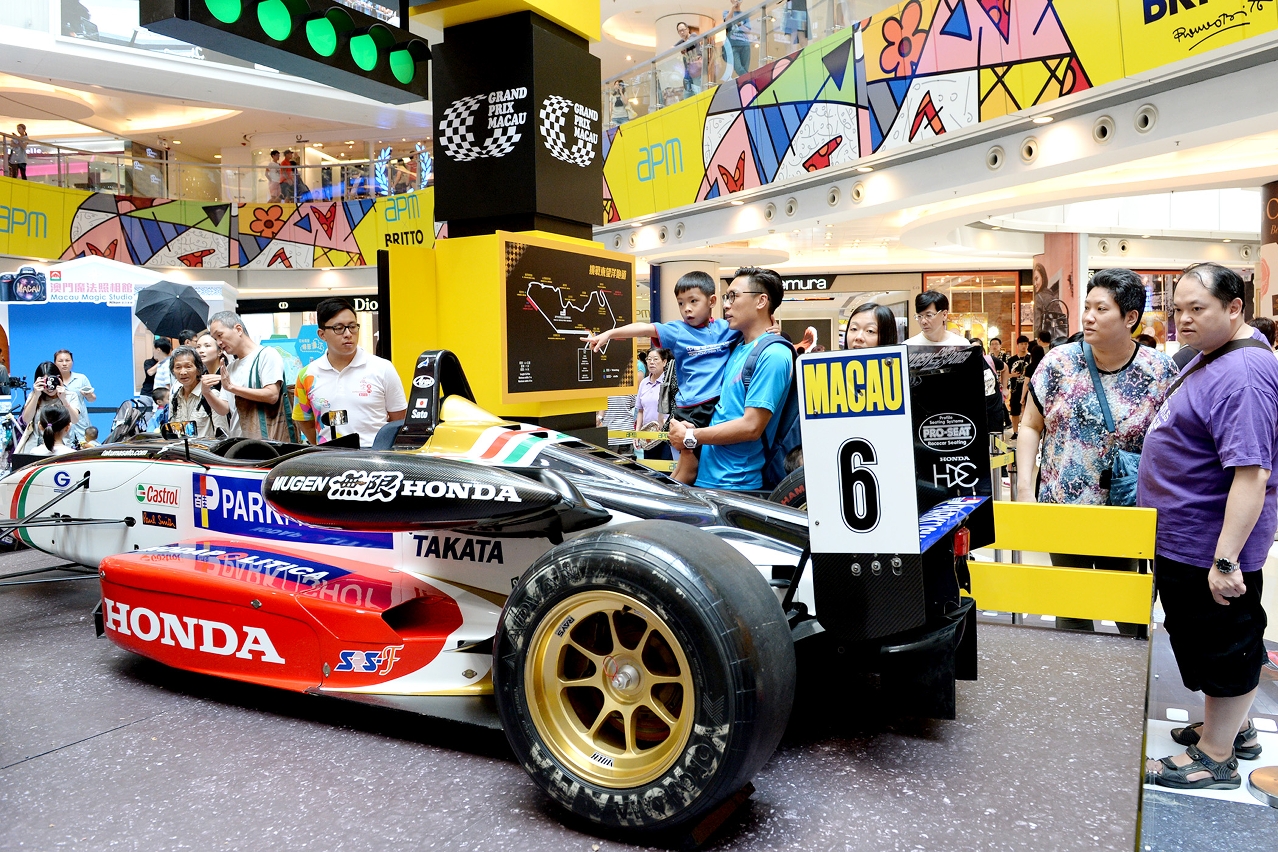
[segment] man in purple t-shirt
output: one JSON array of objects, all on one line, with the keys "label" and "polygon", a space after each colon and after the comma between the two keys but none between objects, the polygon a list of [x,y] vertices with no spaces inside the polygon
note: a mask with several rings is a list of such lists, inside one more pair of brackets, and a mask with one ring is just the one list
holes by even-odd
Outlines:
[{"label": "man in purple t-shirt", "polygon": [[1139,479],[1139,505],[1157,508],[1155,582],[1165,613],[1165,626],[1186,688],[1204,693],[1204,722],[1172,730],[1173,739],[1188,748],[1183,754],[1146,762],[1146,783],[1184,789],[1234,789],[1241,785],[1237,759],[1256,759],[1260,753],[1257,731],[1248,718],[1266,656],[1263,637],[1267,622],[1261,602],[1262,570],[1278,524],[1278,363],[1259,333],[1244,322],[1242,280],[1235,272],[1207,262],[1187,268],[1174,288],[1178,339],[1201,352],[1186,367],[1145,437]]}]

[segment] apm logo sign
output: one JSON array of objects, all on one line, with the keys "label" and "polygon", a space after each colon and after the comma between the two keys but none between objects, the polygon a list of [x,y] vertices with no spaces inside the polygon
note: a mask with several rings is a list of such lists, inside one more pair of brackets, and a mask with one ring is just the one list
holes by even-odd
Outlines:
[{"label": "apm logo sign", "polygon": [[18,233],[19,229],[25,229],[26,237],[47,238],[48,234],[47,214],[37,211],[29,211],[23,208],[0,205],[0,234]]},{"label": "apm logo sign", "polygon": [[657,175],[657,166],[663,166],[665,176],[680,173],[684,170],[681,145],[679,138],[672,138],[662,143],[640,148],[640,158],[637,164],[637,177],[640,182],[647,182],[653,180]]}]

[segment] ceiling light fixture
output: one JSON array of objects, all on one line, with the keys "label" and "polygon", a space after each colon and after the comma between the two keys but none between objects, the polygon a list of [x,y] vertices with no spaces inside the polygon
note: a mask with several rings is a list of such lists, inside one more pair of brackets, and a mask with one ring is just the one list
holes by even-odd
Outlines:
[{"label": "ceiling light fixture", "polygon": [[179,140],[174,139],[173,141],[172,139],[172,144],[177,145],[179,145],[183,143]]},{"label": "ceiling light fixture", "polygon": [[741,206],[745,203],[743,200],[735,199],[730,202],[731,205],[736,206]]},{"label": "ceiling light fixture", "polygon": [[873,171],[873,167],[864,165],[856,167],[856,171],[860,173],[869,173]]},{"label": "ceiling light fixture", "polygon": [[1052,123],[1055,119],[1051,116],[1037,116],[1031,122],[1036,125],[1044,125]]},{"label": "ceiling light fixture", "polygon": [[1226,238],[1221,241],[1224,243],[1231,243],[1233,239],[1227,238]]},{"label": "ceiling light fixture", "polygon": [[221,159],[223,155],[219,154],[215,154],[214,156],[213,154],[214,159]]},{"label": "ceiling light fixture", "polygon": [[991,226],[991,230],[993,230],[997,231],[1002,229],[1002,226],[995,225]]},{"label": "ceiling light fixture", "polygon": [[1146,234],[1141,236],[1142,239],[1150,239],[1152,235]]}]

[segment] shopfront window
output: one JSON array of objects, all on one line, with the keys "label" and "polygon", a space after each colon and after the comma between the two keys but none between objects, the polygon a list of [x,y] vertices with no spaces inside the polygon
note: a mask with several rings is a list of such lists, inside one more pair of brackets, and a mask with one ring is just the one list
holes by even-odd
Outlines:
[{"label": "shopfront window", "polygon": [[[1022,285],[1019,271],[1001,272],[937,273],[924,275],[924,291],[936,290],[947,294],[950,304],[949,329],[955,333],[987,343],[991,337],[1000,337],[1007,349],[1022,330],[1032,328],[1033,297],[1031,284]],[[1028,308],[1028,319],[1022,312]]]}]

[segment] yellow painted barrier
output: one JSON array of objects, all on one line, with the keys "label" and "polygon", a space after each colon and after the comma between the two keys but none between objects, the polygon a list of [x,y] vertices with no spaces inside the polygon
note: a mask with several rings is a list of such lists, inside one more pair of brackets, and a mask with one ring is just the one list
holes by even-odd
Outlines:
[{"label": "yellow painted barrier", "polygon": [[637,459],[638,463],[653,470],[664,472],[672,472],[675,468],[677,462],[662,460]]},{"label": "yellow painted barrier", "polygon": [[991,457],[991,470],[997,470],[1007,466],[1013,463],[1015,458],[1014,452],[1007,452],[1000,455]]},{"label": "yellow painted barrier", "polygon": [[629,439],[652,440],[669,440],[669,432],[663,432],[640,431],[628,430],[608,430],[607,436],[611,439]]},{"label": "yellow painted barrier", "polygon": [[[1150,622],[1153,591],[1153,574],[968,560],[973,595],[980,609],[1145,624]],[[1141,508],[1025,503],[996,501],[994,507],[997,540],[989,549],[1144,559],[1153,559],[1157,511]]]}]

